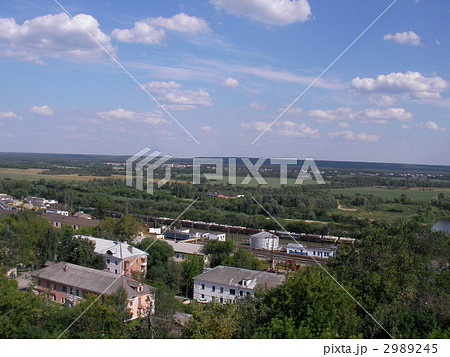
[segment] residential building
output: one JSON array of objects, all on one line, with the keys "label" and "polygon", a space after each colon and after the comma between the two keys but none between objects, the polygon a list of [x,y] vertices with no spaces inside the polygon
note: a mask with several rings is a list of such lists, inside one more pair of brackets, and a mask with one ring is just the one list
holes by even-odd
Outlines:
[{"label": "residential building", "polygon": [[135,319],[139,317],[143,317],[153,313],[155,308],[154,288],[150,286],[137,281],[128,277],[121,277],[109,272],[80,266],[64,262],[46,264],[45,268],[35,271],[30,274],[35,281],[34,292],[41,294],[48,294],[49,299],[62,304],[67,304],[71,306],[76,305],[89,294],[101,295],[102,294],[115,294],[121,286],[126,292],[128,300],[128,308],[131,314],[131,319]]},{"label": "residential building", "polygon": [[237,298],[243,298],[247,296],[254,296],[256,289],[269,289],[277,286],[283,284],[285,280],[285,276],[272,273],[258,271],[238,268],[225,266],[218,266],[208,270],[194,278],[194,299],[205,302],[216,301],[220,303],[225,303],[229,301],[233,301]]},{"label": "residential building", "polygon": [[71,225],[74,230],[78,230],[81,227],[95,227],[101,224],[99,220],[79,218],[80,217],[67,216],[51,213],[42,213],[41,216],[49,220],[54,227],[59,228],[65,225]]},{"label": "residential building", "polygon": [[36,207],[43,208],[45,207],[46,199],[44,198],[31,196],[27,196],[26,198],[25,196],[25,200],[29,203]]},{"label": "residential building", "polygon": [[206,261],[206,257],[203,252],[203,245],[199,244],[189,243],[181,241],[182,242],[177,242],[170,240],[164,240],[170,245],[171,245],[174,251],[173,260],[177,262],[180,262],[184,260],[189,256],[195,254],[204,256],[205,261]]},{"label": "residential building", "polygon": [[288,243],[287,246],[287,253],[292,254],[311,256],[319,257],[321,258],[325,258],[334,257],[336,254],[336,248],[332,248],[310,247],[305,247],[304,245],[296,243]]},{"label": "residential building", "polygon": [[88,236],[77,235],[76,237],[86,238],[95,243],[95,254],[101,255],[105,260],[107,268],[109,271],[115,274],[123,274],[127,276],[131,276],[131,272],[135,271],[145,275],[147,271],[147,253],[125,242],[121,242]]}]

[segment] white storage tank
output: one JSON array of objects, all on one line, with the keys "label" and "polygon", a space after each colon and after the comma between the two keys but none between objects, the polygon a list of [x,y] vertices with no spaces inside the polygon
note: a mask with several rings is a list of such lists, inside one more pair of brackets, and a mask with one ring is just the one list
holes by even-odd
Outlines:
[{"label": "white storage tank", "polygon": [[251,248],[262,249],[271,250],[275,250],[279,248],[279,237],[275,235],[268,232],[260,232],[250,236],[250,244]]}]

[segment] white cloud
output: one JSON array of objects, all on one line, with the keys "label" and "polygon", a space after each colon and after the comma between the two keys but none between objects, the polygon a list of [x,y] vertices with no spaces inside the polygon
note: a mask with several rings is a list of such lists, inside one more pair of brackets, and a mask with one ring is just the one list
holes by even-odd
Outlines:
[{"label": "white cloud", "polygon": [[80,25],[75,22],[66,13],[61,13],[56,15],[50,15],[40,16],[26,21],[21,25],[16,23],[14,18],[0,18],[0,44],[2,47],[1,56],[13,57],[23,61],[29,61],[38,64],[45,64],[41,57],[64,58],[73,60],[92,61],[98,60],[103,57],[104,52],[98,45],[80,26],[84,28],[108,51],[114,56],[117,50],[111,45],[109,37],[101,31],[98,21],[93,17],[89,15],[83,14],[76,15],[74,18]]},{"label": "white cloud", "polygon": [[145,88],[168,108],[175,110],[184,110],[193,109],[202,106],[211,106],[213,103],[208,93],[202,89],[195,91],[182,89],[182,85],[173,81],[167,82],[158,82],[154,81],[143,85]]},{"label": "white cloud", "polygon": [[145,21],[149,24],[157,27],[161,27],[173,31],[189,33],[189,34],[204,33],[211,31],[207,23],[204,19],[193,16],[190,16],[184,13],[180,13],[169,18],[159,17],[146,19]]},{"label": "white cloud", "polygon": [[433,121],[429,121],[425,123],[424,124],[425,128],[429,129],[430,130],[436,130],[443,131],[446,129],[441,128]]},{"label": "white cloud", "polygon": [[159,17],[153,18],[149,18],[135,22],[133,28],[129,29],[114,29],[111,34],[113,37],[122,42],[127,42],[151,44],[160,44],[162,40],[166,35],[165,29],[167,30],[191,34],[204,33],[211,31],[207,23],[204,19],[182,13],[180,13],[169,18]]},{"label": "white cloud", "polygon": [[258,102],[253,102],[248,105],[253,109],[260,110],[264,110],[266,109],[266,105],[263,104]]},{"label": "white cloud", "polygon": [[404,123],[401,127],[401,129],[408,130],[410,129],[410,126],[405,124]]},{"label": "white cloud", "polygon": [[368,99],[370,104],[377,106],[391,106],[395,104],[397,100],[398,99],[393,96],[385,95],[381,95],[373,94],[375,95],[371,95]]},{"label": "white cloud", "polygon": [[206,133],[210,133],[212,132],[212,128],[209,126],[203,126],[199,129],[203,132]]},{"label": "white cloud", "polygon": [[[292,106],[284,113],[287,114],[296,115],[302,113],[302,109]],[[286,106],[278,109],[278,112],[283,112],[291,103],[287,104],[286,105]]]},{"label": "white cloud", "polygon": [[[304,123],[298,123],[290,121],[280,121],[282,122],[277,122],[270,127],[267,131],[275,135],[286,137],[309,137],[318,138],[319,130],[308,126]],[[261,132],[265,130],[270,126],[270,122],[258,121],[253,121],[249,122],[244,122],[239,125],[245,129],[254,131]]]},{"label": "white cloud", "polygon": [[427,77],[418,72],[411,72],[409,71],[405,73],[391,73],[387,75],[379,75],[375,78],[362,78],[358,77],[352,80],[350,90],[355,93],[360,94],[375,94],[379,93],[398,94],[407,94],[409,98],[420,99],[440,98],[442,92],[448,89],[449,83],[442,78],[438,76]]},{"label": "white cloud", "polygon": [[108,120],[124,120],[132,122],[140,122],[150,124],[150,125],[167,124],[169,123],[163,116],[162,112],[158,111],[150,112],[135,112],[119,108],[108,112],[100,112],[96,114],[101,118]]},{"label": "white cloud", "polygon": [[385,40],[391,40],[401,44],[409,44],[415,46],[419,46],[421,43],[421,38],[413,31],[405,31],[403,32],[394,34],[394,35],[390,33],[386,34],[383,38]]},{"label": "white cloud", "polygon": [[363,132],[357,133],[347,130],[349,131],[332,132],[327,135],[331,139],[335,139],[341,137],[342,137],[347,140],[352,141],[372,142],[376,142],[379,140],[379,136],[374,134],[367,134]]},{"label": "white cloud", "polygon": [[321,110],[312,110],[308,112],[308,116],[317,118],[321,121],[342,120],[340,121],[352,120],[356,120],[364,122],[371,121],[380,124],[386,124],[387,120],[410,121],[412,118],[412,114],[403,108],[388,108],[384,109],[374,108],[369,108],[362,110],[355,110],[351,108],[335,108],[337,109]]},{"label": "white cloud", "polygon": [[0,121],[1,119],[16,120],[21,120],[22,118],[14,112],[9,111],[7,112],[0,112]]},{"label": "white cloud", "polygon": [[271,25],[278,25],[276,26],[288,25],[297,22],[303,22],[309,20],[311,17],[311,9],[307,0],[210,0],[210,2],[232,14],[237,15],[244,16],[256,21]]},{"label": "white cloud", "polygon": [[238,80],[234,79],[235,78],[227,77],[222,84],[225,87],[236,88],[239,84]]},{"label": "white cloud", "polygon": [[349,128],[350,126],[351,125],[347,122],[339,122],[338,125],[343,128]]},{"label": "white cloud", "polygon": [[30,109],[31,112],[41,115],[48,116],[52,116],[53,114],[53,109],[48,106],[44,105],[45,106],[34,106],[31,108]]},{"label": "white cloud", "polygon": [[134,27],[130,29],[114,29],[110,35],[122,42],[137,43],[155,44],[159,44],[165,36],[165,31],[161,29],[157,29],[147,23],[140,21],[134,23]]}]

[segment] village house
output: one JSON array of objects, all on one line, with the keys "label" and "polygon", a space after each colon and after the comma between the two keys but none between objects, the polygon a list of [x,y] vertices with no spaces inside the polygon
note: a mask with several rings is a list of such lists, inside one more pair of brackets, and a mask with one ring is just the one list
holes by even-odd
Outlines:
[{"label": "village house", "polygon": [[220,303],[224,303],[248,296],[254,296],[256,289],[269,289],[277,286],[283,284],[286,276],[265,272],[238,268],[226,266],[218,266],[194,277],[194,299],[200,302],[207,302],[216,301]]},{"label": "village house", "polygon": [[154,288],[125,276],[121,277],[110,272],[98,270],[64,262],[57,263],[47,263],[45,268],[35,271],[30,274],[36,284],[33,289],[37,294],[47,294],[49,299],[58,303],[65,304],[72,306],[76,305],[89,294],[101,295],[104,294],[108,295],[116,293],[121,286],[127,294],[128,304],[128,308],[131,315],[130,320],[153,314],[155,307]]},{"label": "village house", "polygon": [[46,219],[56,228],[60,228],[64,225],[70,225],[74,230],[78,230],[81,227],[95,227],[99,225],[100,221],[98,220],[81,218],[79,217],[67,216],[59,214],[49,213],[42,213],[41,216]]},{"label": "village house", "polygon": [[147,253],[125,242],[121,242],[88,236],[78,235],[75,237],[87,238],[95,244],[95,248],[94,250],[95,254],[101,255],[105,260],[107,268],[109,271],[115,274],[123,274],[130,277],[133,271],[141,273],[145,276],[147,269]]},{"label": "village house", "polygon": [[203,245],[199,244],[190,243],[182,242],[184,241],[177,242],[170,240],[165,240],[174,250],[173,260],[177,262],[181,262],[189,256],[195,255],[194,254],[203,256],[206,263],[206,257],[203,252]]}]

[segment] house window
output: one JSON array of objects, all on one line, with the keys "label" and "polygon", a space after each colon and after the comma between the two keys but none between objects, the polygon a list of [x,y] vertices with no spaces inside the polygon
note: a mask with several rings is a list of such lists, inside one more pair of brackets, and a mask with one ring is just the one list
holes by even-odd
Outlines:
[{"label": "house window", "polygon": [[176,256],[177,260],[179,258],[179,254],[177,252]]},{"label": "house window", "polygon": [[201,289],[204,290],[205,288],[205,284],[201,284]]},{"label": "house window", "polygon": [[110,264],[110,259],[107,259],[107,264]]},{"label": "house window", "polygon": [[56,284],[52,283],[51,288],[53,290],[57,289],[56,288]]},{"label": "house window", "polygon": [[115,265],[117,266],[118,265],[118,261],[115,261]]},{"label": "house window", "polygon": [[116,268],[115,270],[115,274],[118,274],[118,272]]},{"label": "house window", "polygon": [[251,295],[249,291],[248,293],[247,291],[246,296],[250,296]]},{"label": "house window", "polygon": [[66,292],[66,287],[65,286],[61,286],[61,292]]},{"label": "house window", "polygon": [[204,299],[205,295],[203,294],[201,294],[201,298]]},{"label": "house window", "polygon": [[241,297],[244,295],[243,291],[241,291],[239,292]]},{"label": "house window", "polygon": [[61,303],[64,303],[64,299],[65,298],[61,297]]},{"label": "house window", "polygon": [[235,289],[230,289],[230,295],[235,295]]},{"label": "house window", "polygon": [[215,286],[212,286],[212,291],[215,292]]},{"label": "house window", "polygon": [[220,303],[223,303],[223,298],[220,298]]},{"label": "house window", "polygon": [[49,282],[46,282],[46,287],[48,290],[49,286]]}]

